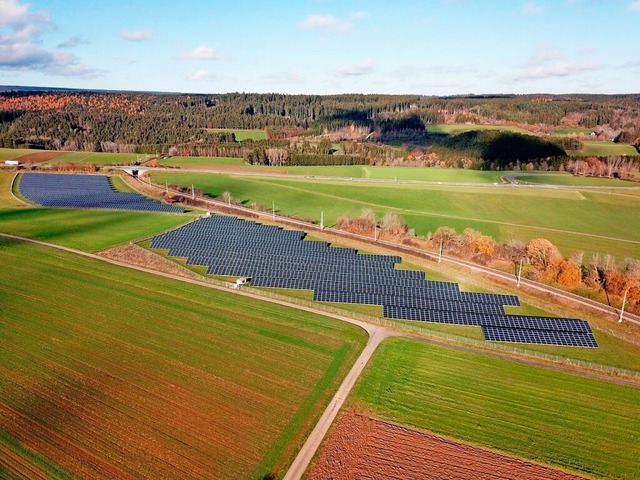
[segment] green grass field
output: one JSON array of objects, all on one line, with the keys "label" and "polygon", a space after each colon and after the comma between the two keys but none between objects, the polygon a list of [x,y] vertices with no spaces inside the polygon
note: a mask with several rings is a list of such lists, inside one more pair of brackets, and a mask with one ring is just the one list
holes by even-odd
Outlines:
[{"label": "green grass field", "polygon": [[475,170],[410,167],[364,166],[337,166],[327,167],[322,166],[318,167],[286,167],[287,172],[291,174],[353,178],[365,178],[376,179],[439,182],[486,183],[500,182],[500,177],[508,172],[496,172]]},{"label": "green grass field", "polygon": [[590,141],[586,140],[583,141],[584,147],[582,150],[574,151],[568,151],[569,155],[576,156],[597,156],[620,155],[636,156],[640,154],[631,145],[600,141]]},{"label": "green grass field", "polygon": [[91,163],[100,165],[109,164],[129,164],[134,162],[137,160],[142,161],[146,156],[140,154],[92,152],[67,152],[46,163],[59,163],[63,162],[78,163]]},{"label": "green grass field", "polygon": [[0,208],[0,232],[46,241],[90,252],[96,252],[115,245],[140,239],[180,225],[188,221],[192,216],[142,212],[106,211],[71,209],[26,208],[15,209]]},{"label": "green grass field", "polygon": [[616,195],[591,191],[516,188],[512,187],[432,186],[388,183],[382,184],[294,179],[273,179],[178,173],[159,173],[153,175],[153,180],[160,183],[168,182],[183,185],[195,185],[211,195],[218,196],[227,189],[235,199],[249,203],[253,201],[270,207],[274,201],[277,211],[319,221],[320,211],[324,212],[325,224],[332,225],[341,214],[359,215],[363,207],[371,207],[381,216],[387,211],[393,210],[402,215],[410,226],[422,235],[433,232],[440,226],[450,226],[460,232],[467,227],[472,227],[501,241],[506,241],[512,236],[525,240],[541,236],[553,242],[566,254],[576,251],[612,253],[619,258],[640,256],[640,218],[637,214],[640,203],[638,196]]},{"label": "green grass field", "polygon": [[227,166],[243,166],[245,161],[241,158],[219,157],[172,157],[170,158],[160,160],[160,165],[165,166],[185,166],[204,167]]},{"label": "green grass field", "polygon": [[23,156],[34,153],[41,153],[43,150],[27,149],[18,149],[0,148],[0,161],[18,159]]},{"label": "green grass field", "polygon": [[353,391],[349,401],[356,408],[384,419],[423,429],[528,459],[562,467],[599,478],[634,479],[640,477],[640,443],[637,436],[640,429],[640,389],[492,357],[404,339],[393,339],[385,342],[377,352]]},{"label": "green grass field", "polygon": [[444,134],[449,135],[453,134],[479,130],[498,130],[528,134],[532,134],[532,133],[519,127],[504,125],[486,125],[464,124],[430,124],[426,126],[428,133],[437,134]]},{"label": "green grass field", "polygon": [[569,135],[574,135],[578,134],[589,135],[592,131],[592,129],[584,128],[560,128],[555,130],[554,130],[553,134],[556,135],[562,135],[560,136]]},{"label": "green grass field", "polygon": [[567,173],[552,173],[554,174],[536,175],[519,174],[514,178],[520,183],[556,185],[569,186],[587,186],[610,187],[634,187],[640,189],[640,183],[611,178],[606,178],[583,176],[578,176]]},{"label": "green grass field", "polygon": [[48,478],[93,477],[202,478],[261,478],[270,471],[284,471],[364,345],[365,333],[353,325],[267,303],[122,268],[64,252],[0,238],[0,296],[2,303],[0,322],[0,463],[10,465],[16,458]]},{"label": "green grass field", "polygon": [[234,133],[237,141],[242,141],[248,139],[257,140],[261,140],[266,139],[266,135],[264,130],[254,129],[256,130],[246,129],[231,129],[215,128],[207,129],[207,131],[214,133],[228,133],[226,132]]}]

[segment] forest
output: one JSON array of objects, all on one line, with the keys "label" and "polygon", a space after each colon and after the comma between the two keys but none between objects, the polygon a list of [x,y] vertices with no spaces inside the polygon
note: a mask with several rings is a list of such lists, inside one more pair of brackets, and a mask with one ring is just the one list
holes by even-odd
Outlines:
[{"label": "forest", "polygon": [[[591,129],[598,138],[640,147],[640,95],[515,95],[438,97],[411,95],[295,95],[238,93],[216,94],[166,94],[75,91],[10,91],[0,93],[0,147],[132,153],[170,153],[189,155],[244,157],[248,163],[281,164],[433,164],[434,157],[445,166],[472,168],[508,168],[518,163],[545,162],[551,165],[563,164],[567,151],[580,147],[579,139],[553,137],[557,129]],[[523,129],[537,136],[500,132],[478,132],[452,136],[429,133],[429,124],[452,124],[503,125]],[[232,133],[222,134],[210,131],[215,128],[264,130],[268,140],[238,142]]]}]

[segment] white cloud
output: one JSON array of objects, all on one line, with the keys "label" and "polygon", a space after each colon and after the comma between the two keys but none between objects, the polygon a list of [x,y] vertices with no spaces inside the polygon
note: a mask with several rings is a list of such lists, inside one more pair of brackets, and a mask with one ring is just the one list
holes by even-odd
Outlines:
[{"label": "white cloud", "polygon": [[48,16],[43,12],[32,12],[29,4],[22,4],[15,0],[0,0],[0,10],[3,14],[0,18],[0,70],[29,71],[39,71],[48,75],[93,77],[101,75],[100,71],[82,65],[75,55],[47,50],[41,46],[43,33],[50,28]]},{"label": "white cloud", "polygon": [[187,77],[188,80],[193,81],[201,81],[208,80],[212,78],[213,78],[213,74],[212,74],[206,70],[198,70],[192,74]]},{"label": "white cloud", "polygon": [[216,60],[220,58],[220,54],[216,51],[209,47],[204,45],[202,45],[195,48],[189,52],[183,52],[178,55],[179,58],[186,59],[209,60]]},{"label": "white cloud", "polygon": [[533,1],[530,1],[522,5],[521,10],[523,14],[528,15],[537,15],[541,13],[542,11],[542,7],[537,4]]},{"label": "white cloud", "polygon": [[547,78],[554,77],[565,77],[589,71],[593,71],[601,69],[602,65],[595,63],[583,63],[557,62],[556,63],[543,65],[533,66],[515,75],[512,79],[519,80],[526,80]]},{"label": "white cloud", "polygon": [[86,44],[90,43],[89,42],[81,37],[77,36],[74,36],[64,41],[57,45],[57,48],[73,48],[80,45]]},{"label": "white cloud", "polygon": [[366,18],[370,15],[369,12],[365,11],[357,11],[350,16],[353,18],[359,20]]},{"label": "white cloud", "polygon": [[640,11],[640,0],[636,0],[629,5],[628,9],[632,11]]},{"label": "white cloud", "polygon": [[304,29],[313,29],[326,30],[334,32],[344,33],[350,31],[353,27],[353,23],[342,21],[331,15],[325,15],[313,14],[308,16],[298,25]]},{"label": "white cloud", "polygon": [[372,73],[374,69],[374,65],[372,61],[367,60],[362,62],[344,66],[338,69],[337,73],[342,76],[359,76],[366,75]]},{"label": "white cloud", "polygon": [[147,30],[137,30],[135,31],[124,31],[120,32],[120,37],[127,41],[138,42],[143,41],[150,40],[153,36],[152,32]]},{"label": "white cloud", "polygon": [[0,0],[0,11],[2,14],[0,17],[0,27],[8,27],[24,26],[29,23],[48,23],[48,17],[46,13],[42,12],[35,13],[30,11],[30,4],[21,4],[16,0]]}]

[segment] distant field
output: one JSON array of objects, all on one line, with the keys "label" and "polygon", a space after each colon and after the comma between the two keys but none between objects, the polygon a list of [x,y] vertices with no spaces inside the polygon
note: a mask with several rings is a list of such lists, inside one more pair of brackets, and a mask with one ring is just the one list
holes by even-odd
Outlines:
[{"label": "distant field", "polygon": [[528,174],[520,174],[514,177],[519,182],[523,183],[540,184],[571,186],[587,186],[610,187],[631,187],[640,188],[640,183],[610,178],[606,178],[582,176],[578,176],[570,174],[526,175]]},{"label": "distant field", "polygon": [[553,134],[556,135],[567,135],[578,134],[589,135],[592,131],[592,129],[584,128],[562,128],[554,130]]},{"label": "distant field", "polygon": [[41,153],[43,150],[29,149],[16,149],[0,148],[0,161],[18,159],[23,156],[30,154],[37,153]]},{"label": "distant field", "polygon": [[194,184],[212,196],[219,196],[227,189],[237,201],[254,202],[270,207],[274,201],[277,211],[319,221],[320,211],[324,212],[325,224],[332,225],[341,214],[359,215],[363,207],[373,208],[381,216],[390,209],[402,215],[410,226],[419,234],[427,234],[444,225],[453,227],[459,232],[469,226],[505,242],[512,236],[526,240],[542,236],[554,242],[566,254],[580,249],[586,252],[609,252],[620,258],[640,256],[640,217],[636,214],[640,206],[640,197],[569,189],[532,189],[503,186],[431,186],[388,183],[380,184],[357,182],[258,178],[180,173],[158,173],[153,175],[154,182],[187,185]]},{"label": "distant field", "polygon": [[62,162],[83,163],[106,164],[122,164],[135,162],[137,160],[143,160],[146,156],[141,154],[115,153],[93,152],[67,152],[47,163],[58,163]]},{"label": "distant field", "polygon": [[234,129],[225,129],[213,128],[211,129],[207,129],[207,131],[212,132],[227,133],[225,132],[234,133],[237,141],[242,141],[248,139],[257,140],[261,140],[266,139],[266,135],[264,130]]},{"label": "distant field", "polygon": [[293,174],[315,176],[330,176],[352,178],[363,178],[396,180],[409,180],[439,182],[463,182],[486,183],[500,182],[500,177],[509,172],[497,172],[473,170],[417,167],[358,166],[320,166],[316,167],[285,167],[288,173]]},{"label": "distant field", "polygon": [[244,160],[241,158],[219,157],[169,157],[171,158],[159,160],[162,166],[191,166],[204,167],[227,166],[240,166],[244,165]]},{"label": "distant field", "polygon": [[640,389],[487,356],[404,339],[391,339],[382,344],[356,386],[349,402],[359,410],[387,420],[419,428],[539,462],[562,467],[599,478],[634,479],[640,477],[640,465],[637,461],[640,449],[636,434],[640,429]]},{"label": "distant field", "polygon": [[477,130],[499,130],[533,135],[531,134],[533,133],[519,127],[504,125],[486,125],[464,124],[430,124],[426,126],[428,133],[441,134],[445,134],[447,135]]},{"label": "distant field", "polygon": [[2,305],[0,320],[0,477],[8,465],[30,478],[178,478],[182,479],[233,478],[262,479],[269,471],[284,472],[365,343],[365,332],[351,325],[315,315],[114,266],[63,252],[0,238],[0,294]]},{"label": "distant field", "polygon": [[583,141],[584,147],[582,150],[576,151],[568,151],[569,155],[574,156],[597,156],[620,155],[626,155],[635,156],[639,155],[635,148],[630,145],[610,142],[596,141],[590,141]]},{"label": "distant field", "polygon": [[[98,152],[54,152],[61,154],[47,163],[69,162],[78,163],[111,164],[122,164],[135,162],[137,159],[142,160],[146,156],[141,154],[110,153]],[[23,156],[31,154],[36,154],[46,152],[53,153],[50,151],[31,149],[12,149],[0,148],[0,161],[11,159],[18,159]],[[146,157],[151,157],[148,154]]]}]

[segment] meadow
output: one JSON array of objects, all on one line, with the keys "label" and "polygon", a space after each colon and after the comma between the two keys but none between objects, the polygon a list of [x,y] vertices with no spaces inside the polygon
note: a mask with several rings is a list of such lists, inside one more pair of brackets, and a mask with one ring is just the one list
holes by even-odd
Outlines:
[{"label": "meadow", "polygon": [[584,128],[558,128],[560,129],[555,129],[553,133],[555,135],[562,135],[560,136],[569,135],[589,135],[592,131],[592,129]]},{"label": "meadow", "polygon": [[181,166],[200,167],[234,166],[243,166],[245,161],[241,158],[221,157],[183,157],[177,156],[164,159],[160,159],[160,166],[177,167]]},{"label": "meadow", "polygon": [[206,131],[214,133],[234,133],[236,140],[241,142],[248,139],[253,140],[262,140],[266,139],[266,134],[264,130],[258,129],[250,130],[252,129],[236,129],[214,128],[210,128]]},{"label": "meadow", "polygon": [[637,214],[640,198],[635,196],[612,194],[606,191],[581,191],[577,189],[532,189],[503,186],[454,186],[397,184],[295,179],[279,179],[179,173],[158,173],[152,175],[153,181],[164,184],[165,180],[171,183],[189,186],[193,184],[215,198],[228,189],[235,200],[247,204],[254,202],[270,208],[275,201],[276,211],[309,219],[318,222],[322,210],[326,225],[332,225],[340,215],[358,216],[365,207],[372,208],[381,217],[386,211],[396,211],[420,235],[425,235],[441,226],[450,226],[460,232],[469,226],[506,243],[512,236],[526,241],[541,236],[553,241],[566,255],[576,251],[610,253],[621,259],[625,257],[638,257],[640,250],[640,218]]},{"label": "meadow", "polygon": [[428,133],[435,134],[449,135],[479,130],[497,130],[527,134],[532,134],[531,132],[519,127],[508,125],[487,125],[465,124],[428,124],[426,127]]},{"label": "meadow", "polygon": [[640,189],[640,183],[612,178],[584,176],[577,176],[567,173],[561,173],[555,172],[542,175],[538,173],[531,174],[521,173],[513,176],[519,183],[523,183],[539,185],[548,185],[571,186],[581,187],[584,186],[609,187],[613,187],[617,188],[624,187],[632,187],[636,189]]},{"label": "meadow", "polygon": [[640,475],[640,465],[637,461],[640,449],[636,434],[640,429],[640,389],[499,358],[405,339],[391,339],[382,344],[353,391],[348,403],[359,410],[377,417],[504,452],[523,458],[561,467],[599,478],[635,479]]},{"label": "meadow", "polygon": [[630,145],[603,141],[594,141],[584,140],[582,142],[585,147],[581,150],[567,152],[572,156],[597,156],[620,155],[636,156],[640,155],[635,148]]},{"label": "meadow", "polygon": [[363,346],[366,334],[356,327],[316,315],[115,266],[76,255],[0,237],[0,296],[3,304],[0,321],[0,462],[26,475],[50,478],[262,478],[270,472],[284,472]]}]

